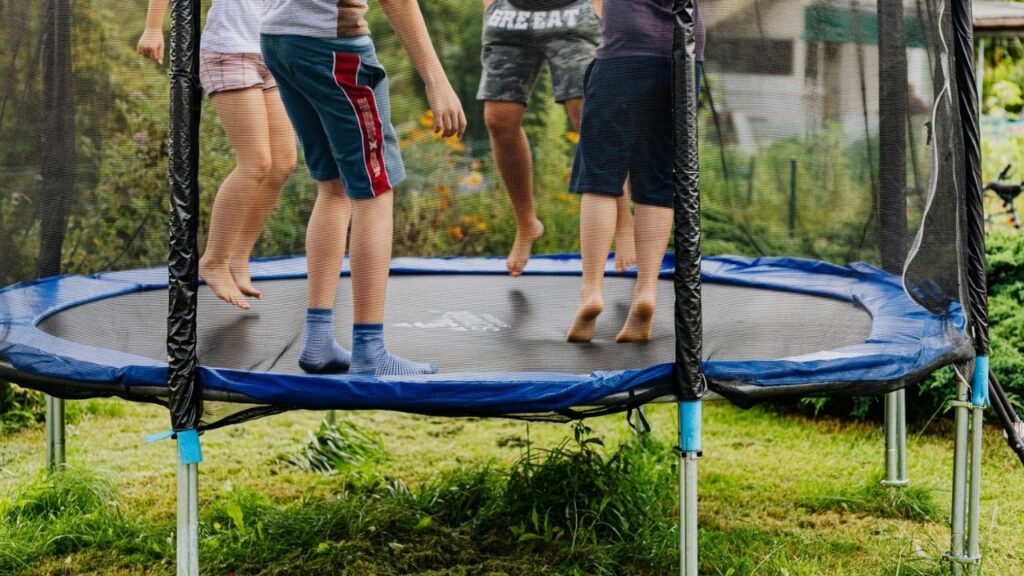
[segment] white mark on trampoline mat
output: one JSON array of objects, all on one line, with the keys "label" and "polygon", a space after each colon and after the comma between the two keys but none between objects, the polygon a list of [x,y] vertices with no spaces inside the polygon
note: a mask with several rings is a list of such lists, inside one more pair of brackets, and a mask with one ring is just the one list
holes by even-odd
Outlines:
[{"label": "white mark on trampoline mat", "polygon": [[477,314],[467,311],[449,311],[431,310],[427,312],[435,317],[433,319],[422,321],[394,323],[390,326],[401,328],[440,329],[461,332],[498,332],[511,328],[509,324],[488,313]]}]

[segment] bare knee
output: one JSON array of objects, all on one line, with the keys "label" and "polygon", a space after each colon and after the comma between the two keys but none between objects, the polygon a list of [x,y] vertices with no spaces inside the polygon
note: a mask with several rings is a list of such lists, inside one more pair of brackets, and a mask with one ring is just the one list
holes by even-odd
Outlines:
[{"label": "bare knee", "polygon": [[496,138],[500,138],[512,136],[519,133],[522,123],[522,113],[503,105],[501,106],[489,106],[485,107],[484,116],[485,124],[490,134]]},{"label": "bare knee", "polygon": [[269,183],[279,186],[283,186],[294,170],[296,165],[296,156],[293,154],[282,157],[275,157],[271,163],[271,167],[266,177]]},{"label": "bare knee", "polygon": [[273,162],[269,154],[265,154],[254,158],[239,161],[237,168],[240,172],[248,178],[258,182],[262,182],[272,173],[273,167]]},{"label": "bare knee", "polygon": [[334,179],[317,182],[317,188],[318,196],[325,199],[339,201],[347,204],[349,201],[344,185],[339,177]]}]

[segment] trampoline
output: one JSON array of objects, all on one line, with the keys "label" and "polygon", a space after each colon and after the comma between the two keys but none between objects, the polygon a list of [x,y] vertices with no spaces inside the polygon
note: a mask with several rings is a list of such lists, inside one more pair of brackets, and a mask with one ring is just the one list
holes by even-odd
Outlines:
[{"label": "trampoline", "polygon": [[[116,397],[165,405],[178,450],[177,567],[180,576],[198,576],[200,432],[288,410],[386,409],[421,414],[561,421],[632,410],[655,400],[677,403],[680,575],[698,575],[697,464],[702,455],[702,407],[709,391],[744,407],[776,398],[885,394],[885,485],[907,485],[906,388],[942,366],[954,369],[956,430],[949,557],[959,574],[975,570],[980,560],[980,468],[984,411],[990,405],[984,228],[969,0],[720,3],[706,13],[708,31],[700,106],[693,96],[696,55],[693,0],[675,0],[671,108],[663,114],[673,131],[674,239],[662,265],[653,341],[616,345],[613,336],[626,316],[635,278],[607,266],[604,310],[592,344],[566,344],[565,335],[579,300],[581,261],[576,254],[534,256],[522,277],[508,278],[505,265],[512,218],[494,165],[476,170],[488,147],[430,137],[422,116],[426,102],[394,35],[377,34],[378,48],[394,71],[392,116],[409,177],[396,192],[395,253],[436,256],[393,259],[385,318],[388,348],[408,358],[439,363],[436,375],[392,377],[302,374],[297,365],[306,303],[306,259],[298,257],[317,186],[303,175],[286,185],[278,210],[266,224],[251,272],[264,297],[246,312],[221,303],[197,283],[205,193],[225,177],[228,142],[217,129],[200,131],[202,93],[198,81],[200,2],[177,0],[171,6],[169,125],[149,119],[164,86],[124,82],[121,58],[79,60],[98,42],[129,47],[127,27],[71,27],[75,9],[46,2],[35,19],[27,7],[0,42],[10,55],[10,114],[0,116],[0,141],[15,143],[0,165],[0,286],[0,379],[48,393],[47,466],[55,470],[64,460],[63,398]],[[579,251],[578,201],[564,191],[572,158],[563,115],[544,112],[526,117],[547,233],[535,251]],[[481,17],[455,21],[448,6],[427,14],[447,65],[460,69],[460,91],[477,81]],[[350,344],[351,286],[343,277],[335,307],[338,341]],[[1012,409],[993,378],[994,405],[1011,439]],[[75,91],[76,77],[96,79]]]},{"label": "trampoline", "polygon": [[[650,343],[614,344],[614,331],[626,317],[633,280],[628,275],[609,275],[606,309],[593,344],[567,344],[563,338],[577,297],[581,261],[574,255],[535,257],[525,277],[508,278],[501,258],[402,258],[394,260],[386,324],[394,348],[438,361],[438,375],[377,378],[361,376],[303,374],[296,365],[304,308],[306,261],[298,257],[255,262],[253,273],[267,297],[249,312],[223,306],[205,289],[200,298],[201,325],[198,350],[206,399],[291,409],[388,409],[419,413],[561,419],[635,405],[671,394],[674,347],[674,319],[671,312],[673,256],[664,259],[660,300],[663,304]],[[906,295],[899,278],[862,263],[844,267],[794,258],[714,257],[703,261],[704,374],[713,390],[742,405],[781,395],[884,392],[907,384],[940,366],[971,357],[960,306],[954,303],[945,314],[932,314]],[[57,396],[78,398],[101,394],[154,401],[167,396],[166,327],[160,320],[166,301],[165,269],[145,269],[94,275],[53,278],[11,287],[0,293],[7,335],[0,346],[7,372],[34,379]],[[351,324],[347,306],[340,306],[339,327]],[[347,302],[348,283],[343,281],[339,300]]]}]

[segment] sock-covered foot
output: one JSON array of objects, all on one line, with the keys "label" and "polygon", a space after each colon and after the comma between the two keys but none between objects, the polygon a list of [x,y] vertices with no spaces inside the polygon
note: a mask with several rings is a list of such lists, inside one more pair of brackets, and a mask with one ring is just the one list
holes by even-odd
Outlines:
[{"label": "sock-covered foot", "polygon": [[351,353],[338,344],[334,335],[333,313],[332,309],[310,308],[307,310],[302,352],[298,361],[300,367],[307,373],[322,374],[342,373],[349,369],[351,361]]},{"label": "sock-covered foot", "polygon": [[437,372],[436,364],[414,362],[409,360],[403,359],[388,352],[384,344],[383,324],[353,324],[353,350],[350,374],[371,374],[379,376],[388,376],[426,374],[432,374]]}]

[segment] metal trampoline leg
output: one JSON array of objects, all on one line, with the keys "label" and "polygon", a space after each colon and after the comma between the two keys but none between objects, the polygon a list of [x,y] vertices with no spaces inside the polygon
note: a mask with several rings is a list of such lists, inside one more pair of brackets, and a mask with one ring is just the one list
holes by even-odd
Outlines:
[{"label": "metal trampoline leg", "polygon": [[968,449],[967,451],[969,418],[967,396],[967,385],[963,382],[958,382],[957,389],[957,399],[953,403],[955,410],[955,424],[956,434],[955,438],[951,522],[951,545],[949,556],[952,561],[952,573],[958,576],[964,573],[960,561],[964,555],[965,515]]},{"label": "metal trampoline leg", "polygon": [[65,400],[46,395],[46,468],[48,472],[53,473],[66,464],[65,445]]},{"label": "metal trampoline leg", "polygon": [[336,426],[336,410],[329,410],[326,415],[325,421],[328,426],[332,427]]},{"label": "metal trampoline leg", "polygon": [[881,483],[885,486],[901,487],[910,484],[907,477],[906,454],[906,425],[905,402],[905,390],[902,389],[885,394],[885,432],[886,454],[886,474]]},{"label": "metal trampoline leg", "polygon": [[971,427],[971,443],[968,505],[967,536],[968,541],[967,550],[968,573],[972,575],[977,574],[981,559],[980,544],[980,505],[981,483],[981,465],[983,445],[983,429],[984,407],[976,405],[972,410]]},{"label": "metal trampoline leg", "polygon": [[679,403],[679,420],[680,438],[679,453],[680,457],[679,476],[680,520],[680,576],[698,576],[698,517],[697,513],[698,499],[698,461],[702,454],[701,443],[702,405],[701,401],[689,401]]},{"label": "metal trampoline leg", "polygon": [[903,485],[909,485],[909,481],[907,459],[907,425],[906,402],[906,389],[900,389],[897,393],[897,444],[898,476],[897,480]]},{"label": "metal trampoline leg", "polygon": [[989,360],[987,356],[977,356],[971,394],[971,433],[969,490],[967,506],[967,558],[969,574],[976,575],[981,561],[980,542],[980,516],[981,470],[983,447],[983,435],[984,411],[989,402]]},{"label": "metal trampoline leg", "polygon": [[198,464],[184,464],[179,461],[177,475],[177,531],[176,535],[177,555],[177,576],[199,576],[198,541]]},{"label": "metal trampoline leg", "polygon": [[950,404],[956,408],[956,439],[954,459],[954,476],[951,530],[951,548],[946,557],[952,562],[952,572],[956,576],[977,574],[981,559],[980,548],[980,503],[984,410],[988,403],[988,383],[989,361],[987,356],[977,356],[975,363],[975,368],[969,393],[966,382],[958,382],[957,399]]}]

